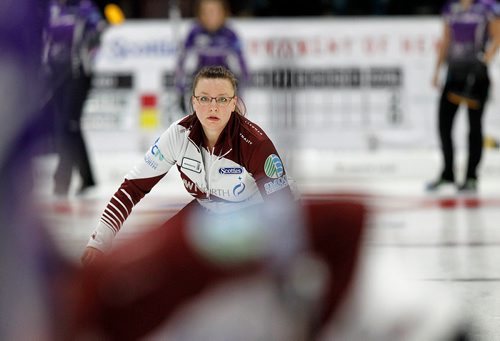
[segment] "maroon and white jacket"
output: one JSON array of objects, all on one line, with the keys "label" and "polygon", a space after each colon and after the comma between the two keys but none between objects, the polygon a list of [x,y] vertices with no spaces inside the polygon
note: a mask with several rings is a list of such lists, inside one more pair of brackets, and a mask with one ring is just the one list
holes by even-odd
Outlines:
[{"label": "maroon and white jacket", "polygon": [[204,146],[202,125],[194,114],[185,117],[173,123],[155,142],[145,155],[143,160],[126,175],[124,181],[109,202],[101,218],[98,226],[93,233],[87,245],[105,251],[110,248],[114,237],[137,203],[165,176],[172,166],[176,165],[186,189],[202,206],[210,211],[223,213],[264,202],[279,194],[292,195],[284,166],[272,142],[260,127],[239,114],[233,112],[227,125],[213,149],[209,150]]}]

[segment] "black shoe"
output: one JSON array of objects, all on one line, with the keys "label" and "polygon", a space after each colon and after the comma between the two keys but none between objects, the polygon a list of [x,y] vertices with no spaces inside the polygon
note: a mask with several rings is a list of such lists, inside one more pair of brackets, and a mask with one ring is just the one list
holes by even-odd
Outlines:
[{"label": "black shoe", "polygon": [[454,185],[454,181],[440,178],[440,179],[437,180],[433,182],[427,184],[426,189],[426,190],[430,192],[437,191],[442,188],[445,187],[449,187],[450,185]]},{"label": "black shoe", "polygon": [[466,179],[464,183],[458,187],[458,191],[463,192],[469,192],[473,193],[477,192],[477,179]]}]

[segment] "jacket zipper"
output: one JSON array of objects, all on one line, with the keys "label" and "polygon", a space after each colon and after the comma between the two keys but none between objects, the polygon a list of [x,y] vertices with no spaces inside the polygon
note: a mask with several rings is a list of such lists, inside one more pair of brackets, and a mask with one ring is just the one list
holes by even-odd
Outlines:
[{"label": "jacket zipper", "polygon": [[[217,156],[217,157],[211,164],[209,170],[207,184],[207,199],[210,199],[211,191],[211,182],[212,170],[214,166],[214,164],[220,160],[225,156],[231,152],[232,148],[230,148],[227,152],[222,155]],[[210,151],[210,155],[213,155],[215,148],[216,147],[213,147],[211,153]]]}]

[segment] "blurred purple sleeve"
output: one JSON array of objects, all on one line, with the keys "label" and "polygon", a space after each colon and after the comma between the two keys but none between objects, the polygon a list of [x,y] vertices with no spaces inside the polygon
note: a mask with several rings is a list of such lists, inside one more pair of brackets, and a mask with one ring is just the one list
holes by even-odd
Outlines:
[{"label": "blurred purple sleeve", "polygon": [[63,273],[64,263],[53,247],[35,207],[32,195],[33,190],[31,179],[32,175],[31,162],[39,137],[32,121],[40,112],[39,103],[41,88],[39,76],[42,52],[42,32],[47,19],[47,1],[43,0],[0,1],[0,88],[9,91],[0,91],[0,114],[2,121],[8,123],[0,126],[0,213],[0,279],[0,340],[57,340],[55,323],[59,308],[58,294],[53,289],[53,284]]}]

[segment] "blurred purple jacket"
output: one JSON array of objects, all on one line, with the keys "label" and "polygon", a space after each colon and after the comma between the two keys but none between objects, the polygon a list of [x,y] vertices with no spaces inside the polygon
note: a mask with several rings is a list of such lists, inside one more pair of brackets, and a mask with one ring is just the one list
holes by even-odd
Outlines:
[{"label": "blurred purple jacket", "polygon": [[442,15],[449,26],[451,31],[451,40],[448,53],[448,61],[465,60],[475,60],[483,52],[488,40],[488,23],[500,15],[500,6],[493,0],[475,0],[468,10],[464,11],[458,0],[452,0],[445,4],[442,11]]},{"label": "blurred purple jacket", "polygon": [[[215,32],[209,32],[199,24],[197,22],[191,29],[186,39],[179,55],[176,73],[176,86],[179,92],[183,93],[186,89],[187,78],[194,74],[200,69],[205,66],[220,65],[224,66],[237,75],[239,82],[244,84],[248,79],[248,71],[243,52],[242,42],[234,31],[225,25]],[[196,59],[196,66],[190,68],[185,61],[193,55]]]},{"label": "blurred purple jacket", "polygon": [[64,65],[76,67],[83,66],[87,67],[90,52],[97,44],[98,37],[104,28],[105,22],[98,7],[91,0],[76,0],[63,2],[56,0],[51,0],[49,5],[48,22],[45,31],[45,61],[48,65],[52,66],[56,65],[60,67]]}]

